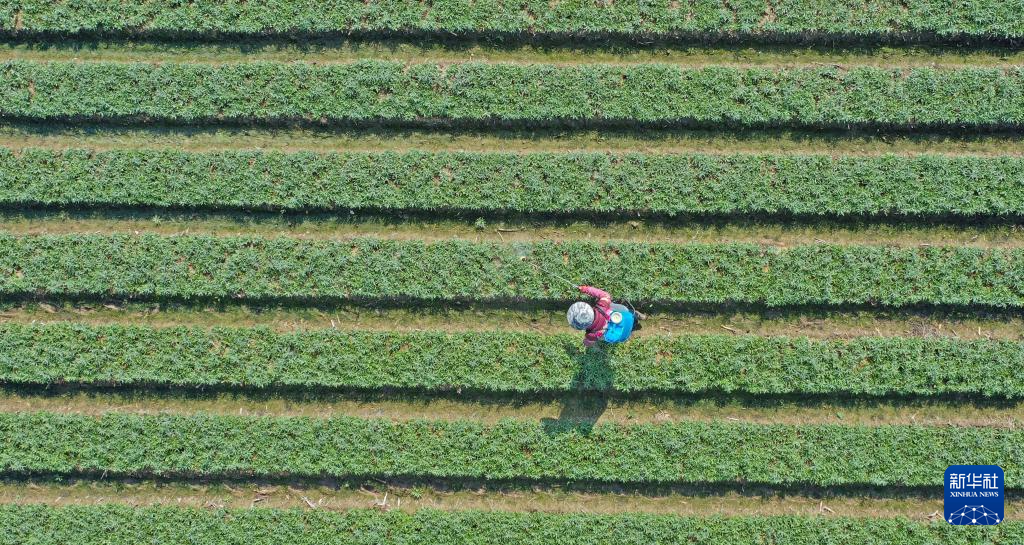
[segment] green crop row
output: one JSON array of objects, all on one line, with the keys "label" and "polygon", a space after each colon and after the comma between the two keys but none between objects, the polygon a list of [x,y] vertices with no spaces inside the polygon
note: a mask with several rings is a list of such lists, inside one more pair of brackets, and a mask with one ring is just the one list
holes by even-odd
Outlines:
[{"label": "green crop row", "polygon": [[331,65],[256,62],[232,64],[28,62],[15,60],[0,63],[0,116],[45,119],[144,119],[181,123],[233,121],[302,121],[310,123],[351,122],[513,124],[694,123],[703,125],[845,127],[850,125],[992,127],[1018,126],[1024,119],[1024,69],[963,68],[950,70],[816,67],[784,69],[721,67],[689,68],[658,64],[626,66],[596,65],[573,66],[461,63],[446,65],[369,61]]},{"label": "green crop row", "polygon": [[834,37],[917,33],[952,37],[1024,38],[1023,6],[1019,0],[982,0],[952,4],[939,0],[908,0],[904,2],[845,0],[826,2],[819,0],[790,0],[783,2],[700,0],[645,2],[615,2],[526,0],[518,3],[501,0],[436,0],[428,4],[394,0],[341,0],[323,3],[313,0],[201,0],[184,3],[171,0],[142,1],[96,0],[83,1],[14,0],[0,7],[0,28],[7,31],[190,34],[234,34],[368,32],[518,33],[573,34],[604,33],[657,35],[687,33],[709,33],[762,39],[774,35],[826,35]]},{"label": "green crop row", "polygon": [[356,208],[551,213],[645,212],[661,214],[746,214],[753,213],[839,216],[854,214],[883,215],[1024,215],[1024,158],[932,155],[917,156],[737,155],[689,154],[685,155],[577,153],[475,153],[471,152],[337,153],[237,151],[194,153],[169,150],[120,150],[114,151],[27,149],[0,149],[0,203],[12,204],[215,207],[303,210]]},{"label": "green crop row", "polygon": [[498,301],[511,299],[564,300],[580,296],[552,275],[558,275],[605,288],[615,296],[636,302],[707,303],[745,303],[769,306],[863,304],[894,306],[921,304],[1024,307],[1024,249],[940,247],[845,246],[821,244],[783,248],[737,243],[713,244],[554,242],[503,244],[450,240],[432,243],[384,239],[317,240],[286,238],[130,235],[0,235],[0,294],[17,295],[44,293],[60,296],[171,298],[228,298],[240,300],[369,298]]},{"label": "green crop row", "polygon": [[278,417],[249,417],[218,415],[142,415],[111,413],[96,417],[59,413],[1,413],[0,418],[0,472],[64,474],[86,472],[132,475],[347,477],[402,476],[463,479],[568,480],[637,483],[762,483],[775,485],[854,486],[942,486],[945,468],[952,464],[998,464],[1006,471],[1006,487],[1019,488],[1024,432],[1003,428],[934,427],[914,425],[855,426],[758,424],[687,421],[668,424],[586,425],[567,420],[544,422],[505,420],[491,426],[463,420],[393,422],[387,419]]},{"label": "green crop row", "polygon": [[940,521],[928,523],[896,518],[856,518],[808,516],[721,516],[699,517],[641,514],[552,514],[540,512],[460,511],[419,510],[414,513],[358,509],[350,511],[249,509],[213,510],[165,506],[137,508],[111,504],[82,506],[0,505],[0,545],[74,543],[78,545],[135,545],[143,543],[187,543],[195,545],[279,545],[379,545],[383,543],[402,545],[506,544],[511,545],[687,545],[693,543],[708,545],[760,545],[771,543],[794,545],[964,545],[1024,542],[1024,525],[1011,519],[996,526],[958,527]]},{"label": "green crop row", "polygon": [[817,341],[804,338],[728,336],[643,337],[615,348],[584,350],[577,335],[546,335],[531,333],[415,333],[321,330],[279,334],[265,328],[157,328],[115,325],[93,326],[65,323],[27,325],[0,323],[0,381],[33,384],[67,383],[280,386],[365,388],[399,387],[439,390],[462,388],[511,392],[606,390],[622,392],[680,392],[737,391],[758,394],[852,394],[891,395],[983,394],[987,396],[1022,397],[1024,390],[1018,371],[1024,359],[1024,343],[1014,342],[905,338],[863,338],[846,341]]}]

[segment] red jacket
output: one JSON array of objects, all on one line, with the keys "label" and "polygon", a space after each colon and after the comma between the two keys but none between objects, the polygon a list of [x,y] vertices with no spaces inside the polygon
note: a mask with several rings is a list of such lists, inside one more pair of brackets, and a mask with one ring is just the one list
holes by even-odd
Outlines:
[{"label": "red jacket", "polygon": [[580,286],[579,288],[582,293],[599,299],[594,307],[595,313],[595,319],[591,326],[587,328],[584,340],[584,346],[593,346],[596,342],[602,338],[606,330],[607,322],[611,314],[612,299],[609,293],[594,287],[588,286]]}]

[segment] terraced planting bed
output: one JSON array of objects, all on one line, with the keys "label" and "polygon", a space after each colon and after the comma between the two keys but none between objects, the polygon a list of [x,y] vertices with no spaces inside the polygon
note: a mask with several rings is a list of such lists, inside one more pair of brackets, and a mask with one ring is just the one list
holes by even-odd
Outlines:
[{"label": "terraced planting bed", "polygon": [[[1006,544],[1024,541],[1024,400],[1024,138],[1024,72],[1020,66],[1024,8],[1019,2],[718,2],[508,2],[62,1],[25,0],[0,8],[0,543],[412,543]],[[943,471],[950,464],[998,464],[1006,471],[1006,521],[993,528],[959,528],[942,521]],[[650,316],[627,344],[586,349],[564,320],[565,307],[580,296],[563,278],[603,288]]]}]

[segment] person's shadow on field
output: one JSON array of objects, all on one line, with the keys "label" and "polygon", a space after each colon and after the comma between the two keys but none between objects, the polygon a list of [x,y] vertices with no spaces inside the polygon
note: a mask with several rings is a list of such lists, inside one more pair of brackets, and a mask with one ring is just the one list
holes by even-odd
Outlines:
[{"label": "person's shadow on field", "polygon": [[541,418],[541,424],[546,434],[560,434],[577,431],[585,435],[589,434],[608,406],[608,396],[612,388],[614,372],[610,364],[610,351],[615,349],[605,343],[586,349],[577,344],[565,346],[566,352],[571,355],[576,364],[576,371],[572,383],[573,391],[561,398],[561,408],[558,418]]}]

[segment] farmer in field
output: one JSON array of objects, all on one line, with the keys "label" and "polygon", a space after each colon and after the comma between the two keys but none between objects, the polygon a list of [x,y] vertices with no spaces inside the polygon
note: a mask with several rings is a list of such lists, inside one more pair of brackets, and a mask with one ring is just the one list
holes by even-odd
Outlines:
[{"label": "farmer in field", "polygon": [[583,285],[578,287],[581,293],[596,298],[598,302],[594,305],[581,301],[572,304],[567,313],[567,319],[572,328],[585,331],[584,345],[588,347],[592,346],[600,340],[609,343],[619,343],[627,341],[634,330],[640,329],[639,320],[646,318],[643,314],[631,310],[624,305],[612,302],[611,294],[598,288]]}]

